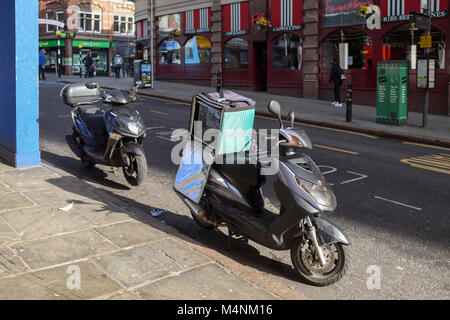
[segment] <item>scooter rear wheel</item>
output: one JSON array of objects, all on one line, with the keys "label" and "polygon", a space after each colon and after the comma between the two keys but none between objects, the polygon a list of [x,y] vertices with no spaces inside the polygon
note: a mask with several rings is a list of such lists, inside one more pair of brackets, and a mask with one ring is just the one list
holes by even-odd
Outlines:
[{"label": "scooter rear wheel", "polygon": [[315,286],[327,286],[338,282],[348,271],[350,264],[350,258],[347,246],[337,243],[332,244],[321,247],[324,253],[326,263],[323,267],[320,263],[319,259],[315,253],[311,243],[307,238],[301,237],[295,240],[291,249],[291,259],[294,267],[301,279],[306,283]]}]

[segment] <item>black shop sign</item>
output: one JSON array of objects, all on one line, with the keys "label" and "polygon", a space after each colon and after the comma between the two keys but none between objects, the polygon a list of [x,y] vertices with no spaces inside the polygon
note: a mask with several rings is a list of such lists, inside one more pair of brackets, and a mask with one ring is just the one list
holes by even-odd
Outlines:
[{"label": "black shop sign", "polygon": [[374,2],[372,1],[342,0],[323,0],[322,4],[323,6],[323,27],[331,27],[340,26],[355,25],[364,23],[364,21],[357,17],[361,6],[366,5],[372,4]]}]

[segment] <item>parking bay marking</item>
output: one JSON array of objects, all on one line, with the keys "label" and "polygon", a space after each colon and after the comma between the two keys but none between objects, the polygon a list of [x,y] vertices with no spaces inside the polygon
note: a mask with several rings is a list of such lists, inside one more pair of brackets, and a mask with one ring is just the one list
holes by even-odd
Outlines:
[{"label": "parking bay marking", "polygon": [[422,211],[422,208],[420,208],[406,204],[402,203],[392,200],[387,199],[377,196],[373,197],[376,199],[385,201],[399,205],[407,207],[415,210]]},{"label": "parking bay marking", "polygon": [[442,153],[443,154],[427,155],[423,156],[404,159],[400,160],[402,163],[410,165],[410,166],[427,170],[446,174],[450,174],[450,154],[446,154]]}]

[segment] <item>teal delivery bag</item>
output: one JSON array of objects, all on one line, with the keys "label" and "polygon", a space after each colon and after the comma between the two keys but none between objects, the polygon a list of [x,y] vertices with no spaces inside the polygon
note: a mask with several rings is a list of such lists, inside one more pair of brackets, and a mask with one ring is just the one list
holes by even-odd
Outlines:
[{"label": "teal delivery bag", "polygon": [[216,139],[213,147],[216,156],[233,153],[244,152],[250,150],[255,113],[255,101],[249,98],[240,95],[232,91],[223,91],[223,98],[217,92],[211,93],[203,93],[194,96],[192,102],[190,125],[190,135],[204,142],[209,140],[210,135],[212,131],[208,129],[216,129]]}]

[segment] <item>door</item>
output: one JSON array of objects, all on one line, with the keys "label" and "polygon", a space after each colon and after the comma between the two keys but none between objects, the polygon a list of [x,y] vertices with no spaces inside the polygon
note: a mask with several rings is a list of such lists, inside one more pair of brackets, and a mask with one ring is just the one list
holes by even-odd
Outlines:
[{"label": "door", "polygon": [[254,60],[256,64],[255,69],[254,77],[255,89],[258,91],[267,91],[267,42],[254,42]]}]

